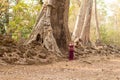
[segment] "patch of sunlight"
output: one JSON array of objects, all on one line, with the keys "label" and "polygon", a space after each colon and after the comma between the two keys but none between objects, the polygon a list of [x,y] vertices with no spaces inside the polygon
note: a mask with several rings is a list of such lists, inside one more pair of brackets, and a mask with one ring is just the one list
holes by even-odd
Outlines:
[{"label": "patch of sunlight", "polygon": [[104,0],[105,3],[112,3],[118,1],[116,0]]}]

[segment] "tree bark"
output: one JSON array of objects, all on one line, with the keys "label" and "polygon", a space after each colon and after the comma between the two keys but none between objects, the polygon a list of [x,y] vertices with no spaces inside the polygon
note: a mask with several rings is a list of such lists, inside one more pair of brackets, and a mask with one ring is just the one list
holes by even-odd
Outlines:
[{"label": "tree bark", "polygon": [[25,44],[28,44],[32,42],[33,41],[38,41],[47,49],[49,50],[47,51],[52,51],[56,53],[57,56],[61,56],[62,54],[60,53],[66,50],[67,50],[68,43],[70,40],[70,36],[68,28],[68,12],[69,4],[69,0],[46,0],[46,1],[43,5],[43,7],[40,13],[35,25],[31,34],[27,41],[26,40]]},{"label": "tree bark", "polygon": [[82,2],[79,14],[76,21],[75,28],[72,35],[72,40],[75,40],[76,38],[80,38],[80,36],[83,26],[85,18],[86,11],[87,5],[87,0],[82,0]]},{"label": "tree bark", "polygon": [[90,41],[90,26],[91,18],[92,8],[93,0],[88,0],[87,12],[86,13],[85,20],[81,33],[80,38],[82,41],[83,45],[89,45]]},{"label": "tree bark", "polygon": [[68,19],[69,5],[69,0],[55,0],[55,8],[53,9],[52,10],[51,20],[53,31],[54,36],[56,40],[57,44],[61,50],[63,49],[67,50],[69,41],[71,40],[69,31],[68,26]]}]

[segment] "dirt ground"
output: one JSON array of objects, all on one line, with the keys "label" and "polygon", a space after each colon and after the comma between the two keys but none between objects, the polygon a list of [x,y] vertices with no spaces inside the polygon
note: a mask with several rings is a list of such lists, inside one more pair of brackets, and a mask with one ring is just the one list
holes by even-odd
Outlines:
[{"label": "dirt ground", "polygon": [[59,62],[56,62],[52,64],[44,65],[0,65],[0,80],[120,80],[120,58],[113,57],[111,58],[105,57],[93,56],[91,57],[82,59],[82,58],[78,60],[69,61],[67,60]]}]

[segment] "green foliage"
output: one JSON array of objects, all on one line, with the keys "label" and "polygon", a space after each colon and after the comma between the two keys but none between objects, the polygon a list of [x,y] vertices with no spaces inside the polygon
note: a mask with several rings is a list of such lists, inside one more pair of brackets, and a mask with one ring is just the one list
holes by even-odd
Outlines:
[{"label": "green foliage", "polygon": [[101,38],[102,42],[107,43],[109,42],[107,36],[108,36],[107,29],[106,30],[105,26],[101,26],[100,29]]},{"label": "green foliage", "polygon": [[9,23],[9,30],[8,28],[9,31],[8,32],[12,33],[12,36],[13,38],[18,40],[18,39],[22,37],[27,38],[28,36],[31,32],[33,26],[34,26],[36,19],[36,17],[38,13],[41,8],[41,5],[39,4],[35,5],[37,4],[29,3],[29,4],[22,1],[19,2],[19,3],[12,7],[12,12],[11,13],[12,17]]},{"label": "green foliage", "polygon": [[73,13],[74,8],[75,10],[75,5],[71,5],[69,9],[69,15],[72,15]]},{"label": "green foliage", "polygon": [[8,5],[8,0],[0,0],[0,34],[4,34],[5,32],[5,27],[7,22],[7,18],[6,18],[8,14],[7,11],[8,13],[8,9],[9,3]]},{"label": "green foliage", "polygon": [[115,28],[109,29],[111,28],[105,28],[103,25],[101,28],[100,26],[101,37],[102,41],[107,44],[109,44],[120,45],[120,33],[119,35],[120,31],[113,29]]}]

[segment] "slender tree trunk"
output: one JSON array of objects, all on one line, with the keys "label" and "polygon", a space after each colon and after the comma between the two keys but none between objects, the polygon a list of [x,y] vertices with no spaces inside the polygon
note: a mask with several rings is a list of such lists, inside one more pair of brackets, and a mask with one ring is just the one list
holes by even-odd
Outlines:
[{"label": "slender tree trunk", "polygon": [[4,34],[6,34],[7,29],[6,31],[7,27],[9,27],[9,4],[9,0],[6,0],[6,1],[8,4],[7,9],[6,7],[5,18],[5,25],[4,30]]},{"label": "slender tree trunk", "polygon": [[[9,24],[9,6],[10,5],[8,5],[6,11],[6,16],[5,14],[6,19],[6,23],[7,27]],[[7,3],[9,4],[9,0],[7,0]]]},{"label": "slender tree trunk", "polygon": [[96,26],[96,30],[97,42],[101,41],[100,36],[99,24],[98,20],[97,11],[97,5],[96,0],[95,1],[95,16]]},{"label": "slender tree trunk", "polygon": [[87,0],[82,0],[82,2],[79,14],[77,17],[77,18],[74,31],[73,30],[72,39],[75,40],[76,38],[80,38],[81,30],[82,30],[85,18],[86,11],[87,5]]},{"label": "slender tree trunk", "polygon": [[70,40],[70,36],[68,28],[68,14],[69,0],[46,0],[46,1],[43,5],[43,7],[40,13],[35,25],[31,34],[29,38],[25,43],[26,44],[28,44],[32,42],[33,41],[38,41],[47,49],[49,50],[47,51],[52,51],[56,53],[57,56],[61,56],[62,55],[61,52],[67,50],[68,43]]},{"label": "slender tree trunk", "polygon": [[117,14],[113,15],[115,16],[114,19],[114,30],[118,30],[118,25]]},{"label": "slender tree trunk", "polygon": [[20,0],[16,0],[16,4],[18,4]]},{"label": "slender tree trunk", "polygon": [[88,0],[88,3],[87,10],[85,18],[85,22],[82,29],[80,37],[81,41],[82,39],[83,45],[88,45],[90,42],[90,26],[91,18],[92,8],[93,0]]}]

